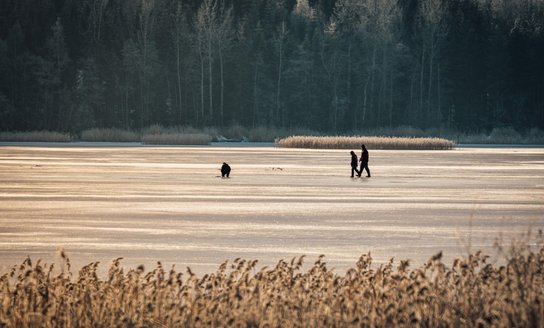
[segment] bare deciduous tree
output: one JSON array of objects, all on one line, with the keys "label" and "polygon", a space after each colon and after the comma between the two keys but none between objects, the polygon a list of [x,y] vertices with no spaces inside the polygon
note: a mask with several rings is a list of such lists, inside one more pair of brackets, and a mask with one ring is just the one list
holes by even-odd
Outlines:
[{"label": "bare deciduous tree", "polygon": [[275,113],[271,113],[270,118],[272,122],[276,122],[280,123],[283,118],[283,115],[281,115],[281,98],[282,80],[284,67],[284,62],[285,50],[288,33],[286,22],[283,20],[275,34],[274,41],[277,53],[277,73],[276,86],[275,109]]}]

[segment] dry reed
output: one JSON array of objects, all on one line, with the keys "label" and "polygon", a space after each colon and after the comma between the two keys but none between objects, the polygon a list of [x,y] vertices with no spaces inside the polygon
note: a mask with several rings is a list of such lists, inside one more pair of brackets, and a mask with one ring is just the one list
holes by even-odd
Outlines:
[{"label": "dry reed", "polygon": [[140,135],[132,131],[113,128],[104,128],[102,129],[94,128],[92,129],[86,130],[81,133],[81,141],[100,142],[140,142]]},{"label": "dry reed", "polygon": [[455,144],[450,140],[439,138],[386,137],[368,136],[325,136],[321,137],[315,136],[291,136],[277,141],[276,144],[281,147],[292,148],[330,149],[356,149],[360,148],[361,144],[365,144],[367,148],[372,149],[416,150],[443,150],[452,149]]},{"label": "dry reed", "polygon": [[230,139],[236,139],[240,140],[244,138],[252,142],[274,142],[276,139],[286,137],[295,134],[300,135],[304,134],[309,135],[318,135],[319,133],[310,129],[296,128],[287,129],[289,128],[271,127],[261,126],[249,127],[245,127],[238,124],[234,124],[226,127],[218,128],[217,129],[218,134]]},{"label": "dry reed", "polygon": [[5,142],[70,142],[71,138],[69,134],[57,132],[49,131],[31,131],[27,132],[0,132],[0,141]]},{"label": "dry reed", "polygon": [[210,133],[203,132],[192,127],[184,126],[165,127],[155,124],[148,127],[143,130],[142,143],[150,145],[208,145],[212,140]]},{"label": "dry reed", "polygon": [[161,145],[207,145],[211,142],[212,138],[210,134],[211,130],[200,130],[187,126],[165,127],[158,125],[153,125],[146,128],[143,132],[142,143],[146,144]]},{"label": "dry reed", "polygon": [[0,277],[0,327],[200,327],[207,326],[269,327],[542,327],[544,323],[544,248],[540,241],[535,251],[530,246],[513,248],[501,266],[494,264],[480,252],[455,260],[450,267],[442,263],[442,253],[437,254],[419,268],[409,269],[409,261],[401,261],[397,267],[392,261],[373,269],[371,254],[362,255],[354,266],[341,275],[330,271],[322,255],[307,270],[303,270],[303,256],[287,261],[281,260],[274,266],[257,269],[257,261],[236,260],[223,263],[215,272],[199,277],[188,268],[185,273],[163,267],[160,262],[152,271],[146,273],[143,266],[125,271],[119,259],[114,260],[104,280],[97,275],[97,263],[91,263],[81,269],[75,278],[70,271],[70,260],[62,253],[61,274],[54,274],[53,266],[27,259],[19,266]]},{"label": "dry reed", "polygon": [[166,133],[162,134],[155,134],[145,135],[142,137],[142,141],[144,144],[157,145],[207,145],[211,142],[212,138],[210,135],[202,133]]}]

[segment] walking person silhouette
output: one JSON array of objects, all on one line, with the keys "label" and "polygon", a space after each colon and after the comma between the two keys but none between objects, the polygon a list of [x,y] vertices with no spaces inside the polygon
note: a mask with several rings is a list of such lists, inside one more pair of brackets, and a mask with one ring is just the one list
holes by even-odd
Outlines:
[{"label": "walking person silhouette", "polygon": [[367,174],[367,177],[371,177],[371,175],[368,167],[369,157],[369,153],[364,144],[361,145],[362,152],[360,160],[361,164],[359,169],[358,176],[360,177],[363,172],[363,170],[366,170]]},{"label": "walking person silhouette", "polygon": [[352,179],[354,176],[355,171],[359,177],[361,173],[357,168],[358,164],[358,162],[357,156],[354,151],[352,151],[350,152],[351,156],[351,175]]}]

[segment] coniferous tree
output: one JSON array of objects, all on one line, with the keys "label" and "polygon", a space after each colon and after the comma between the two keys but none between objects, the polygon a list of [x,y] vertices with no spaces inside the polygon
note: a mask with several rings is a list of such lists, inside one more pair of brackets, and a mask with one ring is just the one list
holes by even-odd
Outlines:
[{"label": "coniferous tree", "polygon": [[59,17],[52,27],[50,36],[47,39],[45,45],[45,57],[35,57],[36,67],[35,73],[37,78],[41,100],[39,111],[42,121],[36,127],[40,129],[50,129],[64,131],[67,127],[66,117],[68,92],[65,82],[67,78],[67,71],[69,59],[65,45],[63,26]]},{"label": "coniferous tree", "polygon": [[96,65],[93,59],[88,58],[83,61],[82,66],[77,72],[74,93],[73,107],[68,116],[69,128],[74,133],[87,129],[92,128],[96,126],[96,113],[100,113],[100,109],[104,104],[103,96],[104,90],[104,85],[98,76],[97,72]]}]

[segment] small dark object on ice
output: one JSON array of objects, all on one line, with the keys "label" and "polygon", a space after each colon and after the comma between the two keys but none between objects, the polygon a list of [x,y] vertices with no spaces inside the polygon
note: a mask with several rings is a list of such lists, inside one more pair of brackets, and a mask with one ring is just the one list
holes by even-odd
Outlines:
[{"label": "small dark object on ice", "polygon": [[230,174],[231,168],[227,163],[223,162],[223,164],[221,168],[221,175],[223,178],[226,177],[228,178]]}]

